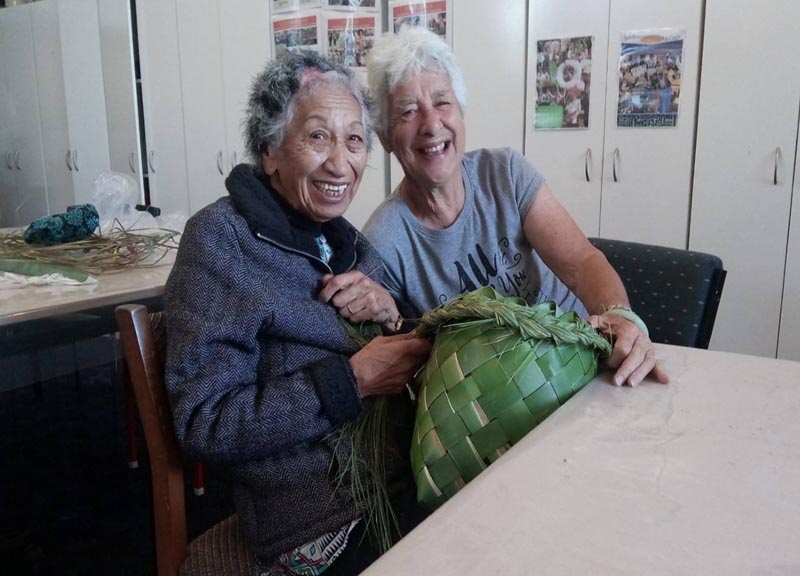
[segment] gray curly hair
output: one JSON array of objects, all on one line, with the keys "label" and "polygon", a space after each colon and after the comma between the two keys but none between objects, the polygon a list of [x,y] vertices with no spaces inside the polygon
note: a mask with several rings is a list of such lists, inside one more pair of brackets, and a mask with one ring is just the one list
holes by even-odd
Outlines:
[{"label": "gray curly hair", "polygon": [[268,63],[263,71],[255,77],[252,83],[243,125],[246,148],[251,161],[257,166],[261,166],[261,154],[269,147],[277,148],[281,146],[292,119],[296,97],[310,93],[323,85],[339,85],[348,90],[360,105],[367,149],[371,151],[373,136],[373,125],[371,103],[364,87],[350,70],[310,50],[285,53]]},{"label": "gray curly hair", "polygon": [[388,138],[389,98],[392,91],[400,83],[406,80],[412,75],[427,71],[443,72],[448,75],[456,98],[463,112],[466,112],[467,96],[466,86],[462,73],[453,53],[445,41],[434,33],[422,27],[404,27],[396,34],[386,33],[377,39],[367,58],[368,88],[374,105],[376,130],[383,139]]}]

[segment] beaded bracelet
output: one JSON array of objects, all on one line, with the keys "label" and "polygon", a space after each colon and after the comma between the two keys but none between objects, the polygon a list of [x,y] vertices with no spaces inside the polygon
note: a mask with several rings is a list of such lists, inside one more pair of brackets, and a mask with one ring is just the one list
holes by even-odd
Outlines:
[{"label": "beaded bracelet", "polygon": [[631,322],[647,336],[649,337],[649,331],[645,323],[637,314],[627,307],[619,305],[611,305],[602,313],[604,314],[618,316]]}]

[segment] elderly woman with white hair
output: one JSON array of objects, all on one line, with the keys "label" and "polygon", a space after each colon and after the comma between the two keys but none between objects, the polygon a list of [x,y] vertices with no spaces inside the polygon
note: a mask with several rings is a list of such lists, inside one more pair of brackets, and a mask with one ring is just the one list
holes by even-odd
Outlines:
[{"label": "elderly woman with white hair", "polygon": [[661,383],[669,379],[658,363],[644,323],[632,312],[622,282],[601,252],[592,246],[550,190],[541,174],[518,152],[509,148],[465,151],[466,86],[452,51],[441,38],[422,28],[404,28],[396,35],[385,35],[377,40],[367,60],[368,85],[376,107],[377,133],[386,151],[395,155],[405,174],[397,189],[376,210],[364,227],[364,232],[383,257],[387,271],[386,285],[404,316],[415,317],[465,291],[489,285],[504,295],[521,297],[531,304],[553,300],[563,309],[576,311],[613,339],[614,350],[606,363],[615,370],[614,384],[635,386],[650,373]]},{"label": "elderly woman with white hair", "polygon": [[[399,314],[391,295],[382,287],[383,269],[379,255],[353,226],[342,218],[361,181],[371,140],[371,116],[365,92],[350,71],[312,52],[298,52],[270,63],[253,83],[245,125],[251,164],[238,165],[226,180],[228,195],[199,211],[188,221],[166,290],[167,336],[166,379],[178,439],[186,454],[229,471],[239,527],[255,559],[254,573],[278,575],[356,574],[379,555],[364,536],[367,520],[342,477],[352,438],[342,427],[360,416],[367,396],[394,395],[385,447],[386,486],[402,531],[420,519],[408,455],[413,412],[408,397],[400,394],[429,353],[430,343],[410,335],[393,334]],[[342,320],[381,325],[386,333],[360,348]]]}]

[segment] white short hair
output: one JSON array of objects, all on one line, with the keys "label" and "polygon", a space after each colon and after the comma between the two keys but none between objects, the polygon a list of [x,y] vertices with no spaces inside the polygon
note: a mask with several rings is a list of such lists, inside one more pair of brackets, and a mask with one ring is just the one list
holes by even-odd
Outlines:
[{"label": "white short hair", "polygon": [[466,112],[467,92],[462,73],[450,48],[442,38],[424,28],[418,27],[404,27],[396,34],[386,33],[377,39],[367,58],[367,68],[368,88],[374,105],[375,121],[375,128],[381,138],[388,138],[389,97],[393,89],[412,75],[427,71],[442,72],[448,75],[456,98],[462,110]]}]

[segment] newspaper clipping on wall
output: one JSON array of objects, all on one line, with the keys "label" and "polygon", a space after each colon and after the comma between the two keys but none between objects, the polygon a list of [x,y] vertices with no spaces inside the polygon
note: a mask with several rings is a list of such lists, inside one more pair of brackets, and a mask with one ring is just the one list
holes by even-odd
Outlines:
[{"label": "newspaper clipping on wall", "polygon": [[395,34],[402,28],[406,26],[420,27],[425,26],[443,38],[448,39],[447,28],[447,0],[436,0],[407,1],[391,2],[389,7],[392,29]]},{"label": "newspaper clipping on wall", "polygon": [[366,57],[373,45],[376,33],[380,33],[380,19],[377,13],[357,13],[344,15],[340,12],[325,15],[327,34],[327,56],[336,62],[351,67],[362,68],[366,67]]},{"label": "newspaper clipping on wall", "polygon": [[677,125],[678,119],[685,30],[660,29],[624,33],[622,37],[619,67],[619,81],[617,127],[673,127]]},{"label": "newspaper clipping on wall", "polygon": [[321,0],[271,0],[272,3],[271,8],[272,8],[271,13],[274,14],[285,12],[297,11],[307,9],[319,8],[321,5]]},{"label": "newspaper clipping on wall", "polygon": [[275,53],[275,57],[279,57],[287,51],[296,51],[300,49],[310,49],[320,52],[319,13],[313,13],[290,14],[285,17],[274,19],[272,23]]},{"label": "newspaper clipping on wall", "polygon": [[581,37],[541,40],[537,41],[535,130],[577,129],[589,127],[589,115],[591,72],[591,57],[593,37],[583,36]]}]

